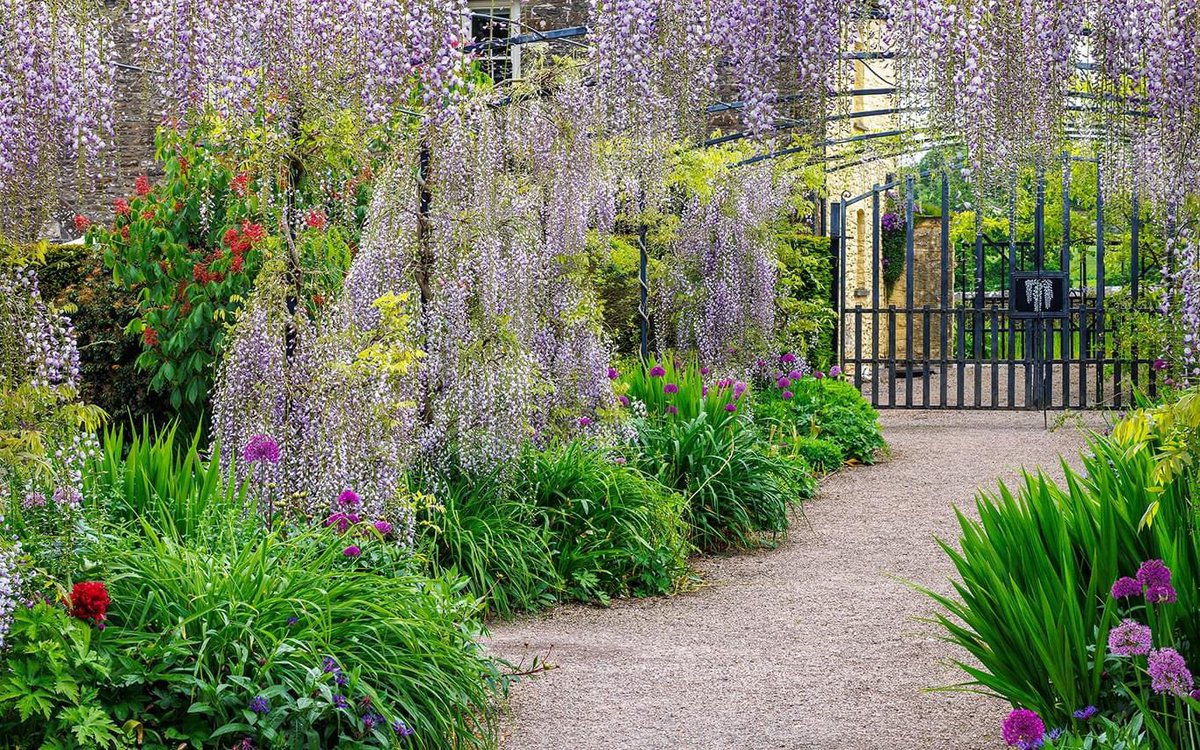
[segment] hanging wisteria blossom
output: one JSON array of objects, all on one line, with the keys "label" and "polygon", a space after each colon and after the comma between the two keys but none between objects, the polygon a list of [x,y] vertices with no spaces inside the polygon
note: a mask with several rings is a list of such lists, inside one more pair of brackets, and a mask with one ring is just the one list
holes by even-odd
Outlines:
[{"label": "hanging wisteria blossom", "polygon": [[71,177],[98,173],[101,166],[101,158],[113,132],[112,105],[113,98],[111,56],[112,44],[106,19],[92,0],[0,0],[0,199],[5,207],[0,213],[0,237],[18,241],[32,240],[52,211],[57,187],[71,182]]}]

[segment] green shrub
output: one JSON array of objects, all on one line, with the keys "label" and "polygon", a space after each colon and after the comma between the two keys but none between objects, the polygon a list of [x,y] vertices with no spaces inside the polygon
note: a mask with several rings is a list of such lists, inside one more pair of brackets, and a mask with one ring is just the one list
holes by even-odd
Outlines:
[{"label": "green shrub", "polygon": [[[210,520],[229,529],[225,544],[197,543],[143,524],[110,538],[105,563],[112,606],[103,639],[117,650],[122,683],[150,697],[152,706],[142,729],[159,743],[193,742],[198,746],[225,746],[246,737],[268,747],[390,746],[396,741],[390,724],[399,719],[414,730],[417,747],[470,747],[487,745],[492,733],[489,705],[503,685],[497,666],[475,643],[477,600],[462,595],[450,579],[429,579],[401,568],[377,568],[342,551],[348,541],[329,528],[294,528],[261,534],[250,544],[234,543],[238,523],[259,524],[257,518],[212,514]],[[395,545],[354,530],[357,546]],[[271,708],[261,716],[247,709],[261,695]]]},{"label": "green shrub", "polygon": [[843,464],[845,460],[845,455],[841,447],[833,441],[816,437],[811,437],[795,432],[793,427],[793,433],[784,437],[786,444],[797,455],[803,458],[814,471],[823,475],[837,471]]},{"label": "green shrub", "polygon": [[748,387],[744,383],[727,380],[718,381],[707,374],[705,369],[693,359],[683,362],[671,356],[652,359],[644,363],[636,362],[631,364],[621,376],[626,398],[645,405],[647,416],[685,422],[693,420],[703,412],[713,415],[714,420],[723,424],[734,421],[741,409],[742,395]]},{"label": "green shrub", "polygon": [[661,483],[682,493],[688,500],[688,515],[693,544],[704,550],[721,550],[733,547],[748,548],[763,543],[761,533],[780,534],[788,530],[791,510],[813,494],[813,483],[804,463],[785,456],[771,455],[769,448],[753,428],[733,419],[704,412],[690,420],[667,420],[656,423],[648,422],[639,431],[639,461],[644,471],[653,473]]},{"label": "green shrub", "polygon": [[[1153,608],[1155,646],[1179,644],[1185,655],[1198,656],[1195,645],[1200,643],[1200,548],[1195,531],[1190,476],[1177,476],[1160,484],[1164,474],[1156,455],[1164,448],[1133,420],[1119,425],[1112,438],[1096,439],[1083,457],[1083,471],[1077,473],[1064,463],[1065,483],[1059,487],[1042,474],[1026,476],[1015,494],[1002,484],[997,493],[982,494],[977,502],[978,521],[960,512],[958,517],[962,535],[959,548],[942,543],[958,571],[957,598],[930,594],[946,610],[937,617],[949,640],[965,649],[973,658],[960,664],[969,677],[968,688],[984,690],[1036,711],[1054,724],[1068,721],[1073,710],[1092,704],[1109,716],[1133,711],[1131,693],[1115,678],[1125,667],[1107,653],[1107,631],[1129,612],[1109,595],[1115,579],[1133,574],[1145,560],[1159,559],[1171,569],[1178,603]],[[1158,733],[1160,720],[1142,712],[1150,730]],[[1151,526],[1140,524],[1150,508],[1156,509]]]},{"label": "green shrub", "polygon": [[[828,440],[839,447],[848,461],[866,464],[874,463],[878,454],[886,448],[876,412],[852,384],[833,377],[806,377],[791,381],[788,391],[769,386],[757,392],[756,417],[765,427],[778,426],[789,432],[793,426],[798,434]],[[793,393],[791,398],[784,398],[787,392]]]},{"label": "green shrub", "polygon": [[633,468],[617,464],[594,447],[579,441],[545,451],[530,450],[526,453],[517,495],[532,500],[544,520],[555,566],[568,598],[606,603],[611,596],[631,594],[640,596],[670,593],[687,571],[688,548],[684,498]]},{"label": "green shrub", "polygon": [[522,611],[535,611],[553,603],[562,587],[562,580],[555,566],[550,546],[550,533],[533,504],[512,494],[512,484],[498,473],[490,476],[442,478],[437,483],[440,508],[433,508],[421,522],[421,543],[436,569],[467,577],[467,591],[484,602],[489,613],[505,618]]}]

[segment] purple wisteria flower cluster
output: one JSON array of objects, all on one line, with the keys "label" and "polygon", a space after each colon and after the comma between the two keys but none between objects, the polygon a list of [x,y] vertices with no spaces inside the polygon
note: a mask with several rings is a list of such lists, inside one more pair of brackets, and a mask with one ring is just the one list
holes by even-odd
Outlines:
[{"label": "purple wisteria flower cluster", "polygon": [[[0,652],[7,647],[7,635],[11,626],[14,612],[24,603],[24,577],[21,564],[22,550],[17,542],[14,546],[0,547]],[[4,519],[0,516],[0,526]]]}]

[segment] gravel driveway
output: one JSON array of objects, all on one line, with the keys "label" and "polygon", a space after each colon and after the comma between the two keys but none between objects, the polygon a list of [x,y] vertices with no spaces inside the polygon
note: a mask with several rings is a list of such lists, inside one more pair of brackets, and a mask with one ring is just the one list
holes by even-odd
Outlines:
[{"label": "gravel driveway", "polygon": [[747,555],[699,559],[705,583],[694,592],[670,598],[618,602],[608,609],[572,605],[495,627],[490,647],[511,660],[548,651],[558,668],[513,687],[511,716],[505,717],[502,748],[734,748],[957,749],[997,747],[998,725],[1007,707],[996,700],[969,694],[924,692],[924,688],[952,683],[961,675],[945,662],[954,652],[936,639],[936,631],[916,619],[933,611],[929,602],[893,577],[948,591],[951,566],[935,545],[933,535],[956,538],[951,504],[969,504],[976,489],[1015,477],[1021,466],[1057,467],[1059,454],[1074,455],[1085,441],[1078,425],[1046,432],[1041,413],[959,412],[886,413],[883,421],[893,456],[882,464],[845,471],[827,480],[789,540],[778,548]]}]

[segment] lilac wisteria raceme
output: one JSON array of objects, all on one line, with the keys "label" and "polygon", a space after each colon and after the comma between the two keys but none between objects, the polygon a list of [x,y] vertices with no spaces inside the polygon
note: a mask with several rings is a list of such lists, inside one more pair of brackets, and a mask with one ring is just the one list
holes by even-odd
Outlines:
[{"label": "lilac wisteria raceme", "polygon": [[142,37],[144,59],[173,115],[181,116],[210,107],[225,116],[236,117],[264,111],[277,114],[292,106],[310,120],[334,107],[360,109],[370,123],[384,122],[419,88],[425,104],[436,110],[455,99],[468,65],[464,51],[469,42],[469,17],[466,0],[387,0],[378,3],[344,2],[340,0],[132,0],[131,6]]},{"label": "lilac wisteria raceme", "polygon": [[[56,189],[69,174],[96,175],[101,169],[100,158],[113,133],[111,42],[109,25],[94,0],[0,0],[0,200],[5,208],[0,213],[0,236],[17,241],[32,240],[53,209]],[[74,161],[75,167],[64,172],[63,165]]]},{"label": "lilac wisteria raceme", "polygon": [[790,178],[775,176],[768,164],[729,170],[717,179],[712,197],[693,196],[683,211],[677,236],[663,262],[663,272],[654,289],[655,326],[662,346],[699,350],[701,361],[711,364],[753,361],[774,329],[774,296],[777,268],[770,221],[779,217],[791,192]]}]

